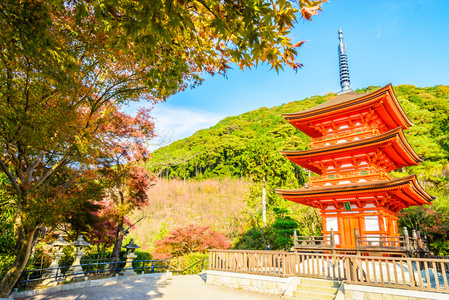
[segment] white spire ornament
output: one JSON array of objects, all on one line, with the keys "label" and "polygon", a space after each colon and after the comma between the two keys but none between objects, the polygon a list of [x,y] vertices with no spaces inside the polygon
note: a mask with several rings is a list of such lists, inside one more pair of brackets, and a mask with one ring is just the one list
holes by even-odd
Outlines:
[{"label": "white spire ornament", "polygon": [[340,80],[340,84],[342,89],[338,94],[338,95],[343,94],[348,92],[352,92],[352,89],[350,87],[350,82],[348,65],[346,51],[346,45],[343,40],[343,36],[341,28],[338,32],[339,34],[339,44],[338,48],[339,58]]}]

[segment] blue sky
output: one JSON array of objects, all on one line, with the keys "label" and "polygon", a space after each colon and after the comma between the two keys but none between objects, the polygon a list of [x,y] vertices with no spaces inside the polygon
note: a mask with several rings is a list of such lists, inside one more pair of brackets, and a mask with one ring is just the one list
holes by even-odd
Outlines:
[{"label": "blue sky", "polygon": [[[308,40],[305,46],[300,47],[298,51],[298,60],[305,66],[296,73],[288,69],[278,74],[264,64],[250,70],[242,71],[237,67],[229,71],[226,78],[219,76],[211,77],[206,75],[204,84],[192,90],[187,90],[170,98],[164,103],[155,104],[154,114],[157,131],[171,141],[190,136],[199,129],[208,128],[227,116],[238,115],[264,106],[271,107],[317,95],[339,91],[338,54],[338,28],[342,29],[347,48],[348,62],[352,88],[357,89],[373,85],[382,86],[391,82],[393,85],[410,84],[422,87],[449,84],[449,0],[426,1],[412,0],[334,0],[323,4],[323,12],[318,16],[314,16],[312,22],[300,20],[292,34],[293,41]],[[134,106],[126,110],[132,111]]]}]

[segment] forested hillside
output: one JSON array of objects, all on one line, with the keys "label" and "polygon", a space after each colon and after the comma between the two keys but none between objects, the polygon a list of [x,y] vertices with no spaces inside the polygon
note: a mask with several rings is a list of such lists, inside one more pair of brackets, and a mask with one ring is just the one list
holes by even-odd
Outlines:
[{"label": "forested hillside", "polygon": [[[154,152],[151,164],[152,170],[170,178],[211,178],[223,176],[239,177],[245,175],[245,152],[249,151],[248,147],[253,140],[271,138],[274,142],[277,150],[299,150],[306,149],[310,138],[286,122],[280,114],[300,111],[315,106],[333,98],[337,94],[328,94],[324,96],[315,96],[299,101],[295,101],[271,108],[264,107],[238,116],[227,117],[211,128],[198,131],[190,137],[175,142]],[[420,166],[410,168],[406,171],[419,173],[422,179],[438,185],[443,180],[441,176],[447,163],[449,151],[449,142],[447,138],[449,133],[449,87],[440,85],[435,87],[421,88],[409,85],[401,85],[394,88],[397,97],[406,112],[415,125],[406,132],[407,138],[418,154],[426,159]],[[354,91],[360,93],[373,91],[380,87],[370,87]]]},{"label": "forested hillside", "polygon": [[[277,150],[299,150],[306,149],[310,139],[283,119],[282,114],[299,111],[318,105],[333,98],[337,94],[328,94],[323,96],[315,96],[299,101],[295,101],[271,108],[264,107],[238,116],[227,117],[211,128],[198,131],[190,137],[175,142],[154,152],[149,167],[165,179],[197,179],[233,177],[251,179],[254,183],[249,194],[245,198],[249,206],[253,206],[255,211],[260,208],[260,203],[262,178],[266,178],[269,212],[271,211],[271,224],[278,216],[273,208],[287,208],[294,220],[298,223],[306,224],[307,214],[310,222],[313,218],[307,210],[287,203],[273,192],[274,188],[283,187],[293,188],[303,185],[307,180],[308,175],[302,168],[298,168],[280,155]],[[417,174],[422,185],[433,195],[438,196],[433,205],[425,208],[410,208],[400,214],[401,225],[423,230],[429,233],[439,244],[441,249],[449,249],[449,243],[441,245],[449,233],[448,215],[449,201],[447,194],[449,187],[449,86],[440,86],[421,88],[410,85],[401,85],[394,88],[398,100],[415,125],[405,132],[408,140],[419,156],[424,157],[424,161],[418,166],[409,167],[392,173],[393,177],[402,177],[408,174]],[[312,231],[319,232],[319,222],[315,219],[315,228],[301,226],[301,231],[308,235]],[[361,93],[373,91],[381,87],[372,86],[354,91]],[[245,247],[249,245],[243,236],[237,246]],[[298,210],[302,211],[302,215],[298,215]]]}]

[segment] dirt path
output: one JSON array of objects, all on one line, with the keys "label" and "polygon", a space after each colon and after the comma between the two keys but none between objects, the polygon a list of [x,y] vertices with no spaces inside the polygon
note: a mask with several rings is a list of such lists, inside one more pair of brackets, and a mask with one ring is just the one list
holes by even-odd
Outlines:
[{"label": "dirt path", "polygon": [[149,278],[132,282],[100,287],[91,287],[82,289],[66,291],[52,294],[42,295],[20,299],[35,300],[82,300],[87,299],[91,300],[116,299],[125,300],[155,299],[178,300],[257,300],[274,300],[280,298],[277,296],[264,294],[220,286],[213,285],[205,283],[205,275],[189,275],[160,278]]}]

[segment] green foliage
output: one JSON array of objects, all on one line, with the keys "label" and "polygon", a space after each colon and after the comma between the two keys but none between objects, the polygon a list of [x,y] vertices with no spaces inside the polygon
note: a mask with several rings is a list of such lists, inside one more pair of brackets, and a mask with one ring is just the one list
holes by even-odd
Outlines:
[{"label": "green foliage", "polygon": [[[262,172],[272,172],[272,186],[267,190],[269,223],[267,227],[261,229],[266,241],[272,245],[276,244],[275,234],[270,224],[274,224],[276,217],[272,209],[277,206],[286,207],[294,212],[290,215],[298,224],[299,231],[306,236],[320,233],[321,221],[316,211],[285,201],[273,192],[274,188],[284,187],[289,188],[301,186],[307,179],[302,170],[288,165],[288,161],[281,157],[274,157],[276,150],[301,150],[308,149],[309,137],[297,130],[282,118],[282,114],[300,111],[317,105],[333,98],[336,94],[329,94],[324,96],[316,96],[270,108],[265,107],[236,116],[225,118],[209,129],[199,131],[190,137],[173,143],[156,151],[150,166],[154,171],[164,169],[164,174],[170,178],[194,178],[198,179],[225,176],[240,177],[244,176],[258,178]],[[449,208],[449,86],[442,85],[422,88],[411,85],[399,85],[394,88],[398,101],[414,124],[405,134],[407,139],[419,156],[425,159],[420,165],[407,167],[390,173],[396,179],[411,174],[417,174],[420,183],[432,195],[438,196],[432,207],[443,219],[445,213]],[[256,222],[260,217],[261,183],[254,179],[255,183],[251,188],[251,193],[246,197],[248,221],[242,229],[241,236],[235,240],[234,247],[245,249],[265,249],[262,236]],[[432,232],[431,228],[441,229],[441,226],[431,227],[424,219],[416,218],[414,208],[403,211],[400,215],[402,224],[408,223],[421,230],[425,227],[433,244],[444,248],[445,235]],[[247,162],[251,155],[250,150],[258,156],[265,151],[274,154],[270,158],[271,170],[256,167],[255,160]],[[381,87],[371,86],[355,91],[359,93],[368,93],[374,91]],[[281,181],[282,176],[273,173],[280,169],[285,171],[285,178],[296,178]],[[405,221],[407,217],[414,221]],[[186,158],[180,161],[180,157]]]},{"label": "green foliage", "polygon": [[293,234],[293,230],[297,228],[298,224],[292,218],[289,214],[291,214],[291,211],[287,209],[279,207],[272,208],[276,215],[276,220],[272,226],[277,236],[275,241],[276,245],[275,246],[278,250],[279,248],[289,250],[293,245],[293,240],[292,238]]},{"label": "green foliage", "polygon": [[15,212],[14,208],[8,207],[3,207],[3,209],[0,209],[0,254],[12,253],[14,250],[16,242],[14,232],[13,219]]},{"label": "green foliage", "polygon": [[175,142],[154,152],[153,157],[149,164],[149,168],[156,173],[161,173],[164,177],[173,178],[194,178],[198,179],[224,177],[239,177],[250,175],[246,170],[248,154],[253,147],[256,152],[262,150],[258,145],[257,141],[261,141],[266,144],[269,140],[270,152],[276,152],[275,156],[270,159],[285,169],[289,169],[289,173],[301,184],[305,181],[305,177],[301,170],[282,157],[277,150],[296,150],[306,149],[310,138],[290,125],[282,116],[283,113],[289,113],[306,109],[333,98],[336,94],[329,94],[325,96],[316,96],[300,101],[296,101],[272,108],[261,108],[238,116],[225,118],[212,127],[206,130],[200,130],[190,137]]},{"label": "green foliage", "polygon": [[0,253],[0,278],[3,277],[10,268],[12,265],[15,259],[15,255],[3,253]]},{"label": "green foliage", "polygon": [[[206,259],[210,258],[208,253],[198,252],[193,252],[188,254],[174,258],[173,257],[170,261],[170,270],[180,271],[184,271],[185,270],[189,267],[191,267],[190,271],[187,271],[183,274],[197,274],[201,272],[203,267],[202,263],[199,263],[192,267],[191,266],[196,263],[202,260],[202,259]],[[207,260],[204,264],[205,268],[207,267]]]},{"label": "green foliage", "polygon": [[[256,227],[252,227],[242,234],[238,238],[234,244],[233,248],[236,249],[262,250],[266,250],[266,246],[264,243],[264,238],[266,243],[266,244],[275,245],[276,243],[276,239],[277,235],[276,234],[271,226],[267,226],[260,229]],[[271,247],[272,250],[277,248]]]}]

